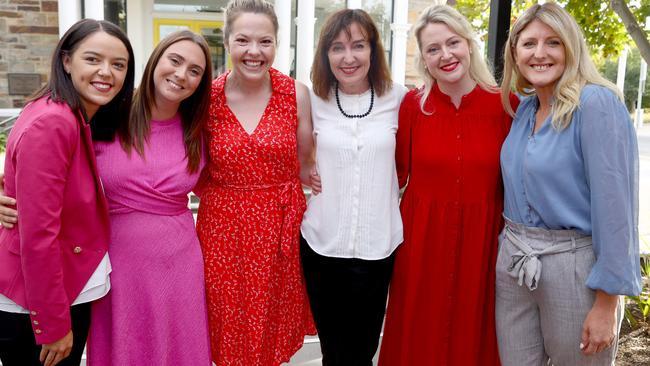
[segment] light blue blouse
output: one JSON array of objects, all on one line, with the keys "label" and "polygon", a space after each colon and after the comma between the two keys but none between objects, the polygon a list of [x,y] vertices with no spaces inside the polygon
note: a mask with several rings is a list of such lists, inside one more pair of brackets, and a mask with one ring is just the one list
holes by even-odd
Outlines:
[{"label": "light blue blouse", "polygon": [[590,288],[602,290],[610,294],[637,295],[641,289],[641,277],[639,265],[638,218],[638,182],[639,164],[637,138],[626,107],[611,90],[601,86],[586,85],[581,92],[579,108],[574,112],[570,125],[561,131],[552,128],[550,115],[540,129],[533,133],[538,102],[537,96],[526,97],[522,100],[501,151],[501,162],[505,191],[505,204],[504,213],[509,219],[528,226],[552,229],[574,229],[592,237],[596,261],[585,284]]}]

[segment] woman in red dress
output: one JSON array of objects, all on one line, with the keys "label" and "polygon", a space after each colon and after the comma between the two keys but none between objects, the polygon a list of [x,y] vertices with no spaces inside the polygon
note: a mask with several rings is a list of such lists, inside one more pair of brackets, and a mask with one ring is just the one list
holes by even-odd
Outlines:
[{"label": "woman in red dress", "polygon": [[466,19],[450,6],[440,5],[425,9],[414,28],[420,51],[417,61],[418,69],[426,84],[422,88],[410,91],[405,97],[400,109],[396,153],[397,172],[400,186],[408,184],[401,203],[405,239],[397,254],[390,290],[389,303],[379,364],[383,366],[440,365],[499,365],[494,318],[494,285],[497,238],[502,226],[503,191],[500,172],[499,157],[501,145],[508,132],[511,120],[501,105],[495,81],[482,58],[470,26]]},{"label": "woman in red dress", "polygon": [[206,285],[213,361],[218,365],[274,366],[287,361],[302,346],[305,335],[315,333],[299,260],[299,229],[306,203],[300,181],[308,182],[309,172],[313,164],[313,143],[308,90],[305,86],[271,68],[275,54],[278,24],[272,5],[262,0],[233,0],[226,7],[224,38],[232,63],[232,71],[222,75],[213,82],[208,126],[209,160],[204,178],[197,227],[205,261]]}]

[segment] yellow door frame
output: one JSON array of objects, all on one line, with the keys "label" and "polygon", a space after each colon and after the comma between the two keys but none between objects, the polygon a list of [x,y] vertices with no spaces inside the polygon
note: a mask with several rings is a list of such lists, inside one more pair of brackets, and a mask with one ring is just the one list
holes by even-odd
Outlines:
[{"label": "yellow door frame", "polygon": [[[223,30],[224,22],[222,21],[197,20],[191,19],[168,18],[153,18],[154,32],[154,47],[161,41],[160,32],[161,26],[176,26],[176,27],[188,29],[198,34],[201,34],[201,28],[219,28]],[[226,68],[231,69],[232,64],[229,56],[226,56]]]}]

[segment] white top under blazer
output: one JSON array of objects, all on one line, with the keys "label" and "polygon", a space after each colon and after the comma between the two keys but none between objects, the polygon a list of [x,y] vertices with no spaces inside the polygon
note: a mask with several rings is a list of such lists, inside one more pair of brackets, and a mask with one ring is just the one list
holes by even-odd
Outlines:
[{"label": "white top under blazer", "polygon": [[[358,258],[368,260],[387,258],[403,240],[402,222],[399,210],[399,190],[395,164],[395,137],[398,126],[398,115],[400,104],[407,90],[404,86],[394,83],[391,89],[380,97],[375,96],[373,107],[368,116],[361,118],[347,118],[339,111],[333,90],[328,101],[323,100],[310,91],[316,152],[317,167],[322,183],[322,193],[310,198],[301,227],[302,234],[313,250],[323,256],[343,258]],[[339,100],[344,111],[349,115],[360,115],[366,113],[370,105],[370,90],[358,95],[347,95],[339,91]]]}]

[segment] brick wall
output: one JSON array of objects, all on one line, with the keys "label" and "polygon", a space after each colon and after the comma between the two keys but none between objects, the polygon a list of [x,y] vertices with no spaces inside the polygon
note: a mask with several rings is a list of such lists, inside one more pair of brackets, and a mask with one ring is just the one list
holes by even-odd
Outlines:
[{"label": "brick wall", "polygon": [[7,73],[35,73],[41,75],[41,82],[45,82],[49,73],[51,54],[58,40],[58,24],[57,1],[29,0],[5,0],[0,2],[0,108],[21,108],[26,96],[20,95],[9,95],[8,80]]}]

